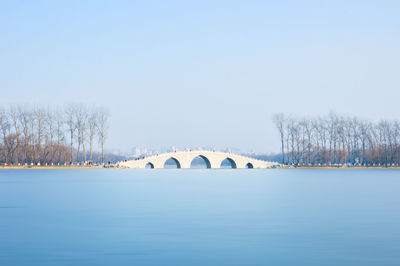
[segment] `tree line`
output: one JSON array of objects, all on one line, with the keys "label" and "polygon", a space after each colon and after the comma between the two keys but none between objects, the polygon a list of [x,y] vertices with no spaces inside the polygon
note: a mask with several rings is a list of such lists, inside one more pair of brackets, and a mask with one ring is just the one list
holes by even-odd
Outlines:
[{"label": "tree line", "polygon": [[86,162],[90,163],[95,160],[104,164],[104,147],[108,125],[108,111],[103,107],[90,107],[80,104],[69,104],[61,107],[50,107],[17,105],[13,106],[0,106],[0,163],[13,164],[70,164],[76,162]]},{"label": "tree line", "polygon": [[355,117],[341,116],[334,113],[325,116],[309,118],[307,117],[296,117],[288,116],[281,113],[273,115],[273,121],[279,133],[282,159],[283,164],[304,165],[345,165],[343,164],[370,166],[387,166],[398,165],[400,162],[400,122],[383,120],[376,122],[372,122]]}]

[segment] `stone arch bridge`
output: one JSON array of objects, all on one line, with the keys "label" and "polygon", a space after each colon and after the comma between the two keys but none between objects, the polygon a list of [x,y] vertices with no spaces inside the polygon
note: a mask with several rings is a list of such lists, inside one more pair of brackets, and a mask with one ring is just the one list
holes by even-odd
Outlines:
[{"label": "stone arch bridge", "polygon": [[224,160],[228,160],[232,167],[233,168],[272,168],[279,167],[279,163],[265,161],[231,153],[203,150],[192,150],[190,151],[179,151],[160,154],[142,158],[140,159],[125,161],[118,164],[120,168],[134,168],[138,169],[151,168],[165,168],[166,161],[172,159],[176,164],[177,168],[190,168],[193,160],[198,157],[202,158],[208,168],[221,168],[221,164]]}]

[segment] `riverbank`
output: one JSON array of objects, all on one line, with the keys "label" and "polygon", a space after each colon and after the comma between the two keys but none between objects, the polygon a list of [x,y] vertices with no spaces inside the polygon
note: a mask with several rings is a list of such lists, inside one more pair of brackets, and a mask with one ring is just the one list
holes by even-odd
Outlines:
[{"label": "riverbank", "polygon": [[400,166],[357,166],[296,166],[298,167],[290,166],[284,166],[280,168],[283,169],[400,169]]},{"label": "riverbank", "polygon": [[[68,165],[56,166],[51,166],[0,166],[0,170],[3,169],[111,169],[109,168],[118,169],[130,169],[128,168],[121,168],[113,166],[109,166],[105,167],[101,166],[75,165]],[[264,168],[267,169],[400,169],[400,166],[387,166],[389,167],[381,166],[368,166],[370,167],[364,166],[296,166],[298,167],[290,166],[284,166],[276,168]],[[255,170],[260,170],[260,168],[256,168]],[[204,168],[197,168],[202,170]],[[191,169],[196,169],[196,168],[188,168]],[[215,169],[220,169],[219,167]],[[169,168],[164,168],[167,169]]]},{"label": "riverbank", "polygon": [[79,165],[64,165],[56,166],[58,165],[46,166],[31,166],[21,165],[19,166],[0,166],[0,169],[98,169],[105,168],[102,166],[97,166]]}]

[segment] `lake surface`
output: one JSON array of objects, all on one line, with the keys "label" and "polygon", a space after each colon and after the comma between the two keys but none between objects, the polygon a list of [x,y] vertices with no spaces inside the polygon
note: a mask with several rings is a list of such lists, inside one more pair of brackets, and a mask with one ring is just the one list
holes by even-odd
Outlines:
[{"label": "lake surface", "polygon": [[386,169],[319,170],[315,169],[247,170],[134,170],[100,169],[96,170],[0,170],[0,265],[240,265],[319,265],[363,265],[400,265],[400,170]]}]

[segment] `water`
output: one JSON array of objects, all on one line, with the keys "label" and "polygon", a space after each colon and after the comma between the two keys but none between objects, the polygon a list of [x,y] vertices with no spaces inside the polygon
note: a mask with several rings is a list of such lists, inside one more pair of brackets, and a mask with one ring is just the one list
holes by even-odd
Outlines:
[{"label": "water", "polygon": [[288,170],[116,170],[0,170],[0,265],[220,265],[316,265],[320,266],[329,265],[400,265],[400,171],[387,169],[377,170]]}]

